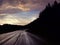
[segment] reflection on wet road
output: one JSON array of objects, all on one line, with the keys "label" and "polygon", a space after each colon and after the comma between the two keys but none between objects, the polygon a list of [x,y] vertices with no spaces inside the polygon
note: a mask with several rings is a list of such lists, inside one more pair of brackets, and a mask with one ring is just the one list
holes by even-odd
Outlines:
[{"label": "reflection on wet road", "polygon": [[45,41],[44,41],[38,37],[28,32],[24,31],[19,30],[21,31],[16,31],[8,33],[2,34],[0,34],[0,45],[43,45]]}]

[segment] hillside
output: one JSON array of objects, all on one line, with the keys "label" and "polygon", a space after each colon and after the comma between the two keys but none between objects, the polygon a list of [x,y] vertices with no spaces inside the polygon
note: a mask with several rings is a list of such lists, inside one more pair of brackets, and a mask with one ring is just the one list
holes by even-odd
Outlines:
[{"label": "hillside", "polygon": [[48,43],[49,41],[50,45],[51,43],[54,44],[59,44],[60,38],[59,34],[60,36],[60,3],[57,3],[56,0],[52,6],[49,5],[51,4],[48,4],[44,10],[38,15],[40,15],[39,18],[27,25],[26,26],[29,30],[28,31],[32,33],[42,37],[46,39]]},{"label": "hillside", "polygon": [[15,25],[7,24],[3,24],[5,25],[0,25],[0,34],[10,32],[18,30],[23,30],[24,28],[24,26],[19,25]]}]

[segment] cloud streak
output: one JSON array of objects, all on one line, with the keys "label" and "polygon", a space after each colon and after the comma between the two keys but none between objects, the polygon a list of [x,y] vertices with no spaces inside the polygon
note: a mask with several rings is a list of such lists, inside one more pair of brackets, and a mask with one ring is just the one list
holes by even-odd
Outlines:
[{"label": "cloud streak", "polygon": [[32,17],[29,19],[28,20],[21,17],[19,19],[18,16],[6,14],[0,14],[0,22],[1,26],[3,24],[8,24],[21,25],[25,25],[31,22],[37,18],[33,17]]},{"label": "cloud streak", "polygon": [[[11,9],[15,9],[15,10],[13,10],[13,14],[14,12],[16,13],[16,12],[19,12],[19,11],[31,11],[31,10],[40,10],[40,11],[44,9],[45,6],[49,3],[53,3],[54,2],[54,0],[0,0],[0,13],[6,13],[7,11],[9,13],[12,12],[12,10]],[[59,2],[60,0],[57,0]],[[9,9],[10,11],[8,11]],[[18,9],[19,9],[19,10]],[[17,11],[16,10],[17,10]],[[5,12],[4,11],[5,11]],[[16,11],[16,12],[15,12]]]},{"label": "cloud streak", "polygon": [[[6,23],[11,24],[24,25],[25,25],[36,19],[38,17],[39,11],[41,12],[49,2],[50,3],[52,4],[55,0],[0,0],[0,24],[5,24]],[[59,2],[60,2],[60,0],[56,0]],[[28,14],[28,12],[29,12],[29,13]]]}]

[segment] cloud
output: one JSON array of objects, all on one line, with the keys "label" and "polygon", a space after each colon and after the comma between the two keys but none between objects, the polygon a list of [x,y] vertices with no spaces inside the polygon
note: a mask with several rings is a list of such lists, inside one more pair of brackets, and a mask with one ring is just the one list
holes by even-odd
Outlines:
[{"label": "cloud", "polygon": [[7,15],[3,14],[0,14],[0,18],[1,20],[5,18],[4,17]]},{"label": "cloud", "polygon": [[29,11],[31,9],[22,4],[16,5],[18,6],[14,6],[7,4],[5,4],[1,6],[0,9],[0,14],[3,13],[18,13],[24,11]]},{"label": "cloud", "polygon": [[[0,0],[0,13],[14,13],[18,12],[17,13],[21,11],[29,11],[34,10],[38,10],[42,11],[48,3],[53,3],[55,1],[53,0]],[[56,0],[59,2],[60,0]],[[16,10],[17,10],[18,11],[16,11]]]},{"label": "cloud", "polygon": [[8,24],[21,25],[25,25],[31,22],[36,19],[36,17],[32,17],[27,19],[20,17],[14,15],[6,14],[0,14],[0,22],[1,26],[3,24]]},{"label": "cloud", "polygon": [[[17,13],[22,11],[26,11],[37,10],[41,10],[39,11],[43,10],[48,3],[53,3],[55,1],[53,0],[0,0],[0,5],[1,3],[0,8],[0,13]],[[56,0],[59,1],[60,1],[60,0]],[[17,11],[16,12],[16,10],[17,10]]]},{"label": "cloud", "polygon": [[[0,24],[5,24],[6,23],[11,24],[24,25],[25,25],[33,21],[34,20],[38,17],[39,11],[42,11],[48,3],[52,3],[51,4],[55,1],[53,0],[0,0]],[[60,0],[56,0],[59,2],[60,2]],[[29,12],[30,12],[30,13],[29,14]],[[37,14],[37,12],[38,12],[38,13]]]}]

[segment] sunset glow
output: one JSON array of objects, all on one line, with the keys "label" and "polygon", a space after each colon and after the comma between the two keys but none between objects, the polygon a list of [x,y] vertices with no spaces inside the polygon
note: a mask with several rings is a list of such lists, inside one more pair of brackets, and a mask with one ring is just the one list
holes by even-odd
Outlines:
[{"label": "sunset glow", "polygon": [[[31,22],[39,17],[39,13],[43,10],[48,3],[52,3],[51,4],[55,1],[53,0],[48,0],[50,1],[46,0],[0,0],[0,25],[5,24],[10,24],[21,25],[25,25]],[[58,2],[60,1],[58,0],[57,0]]]}]

